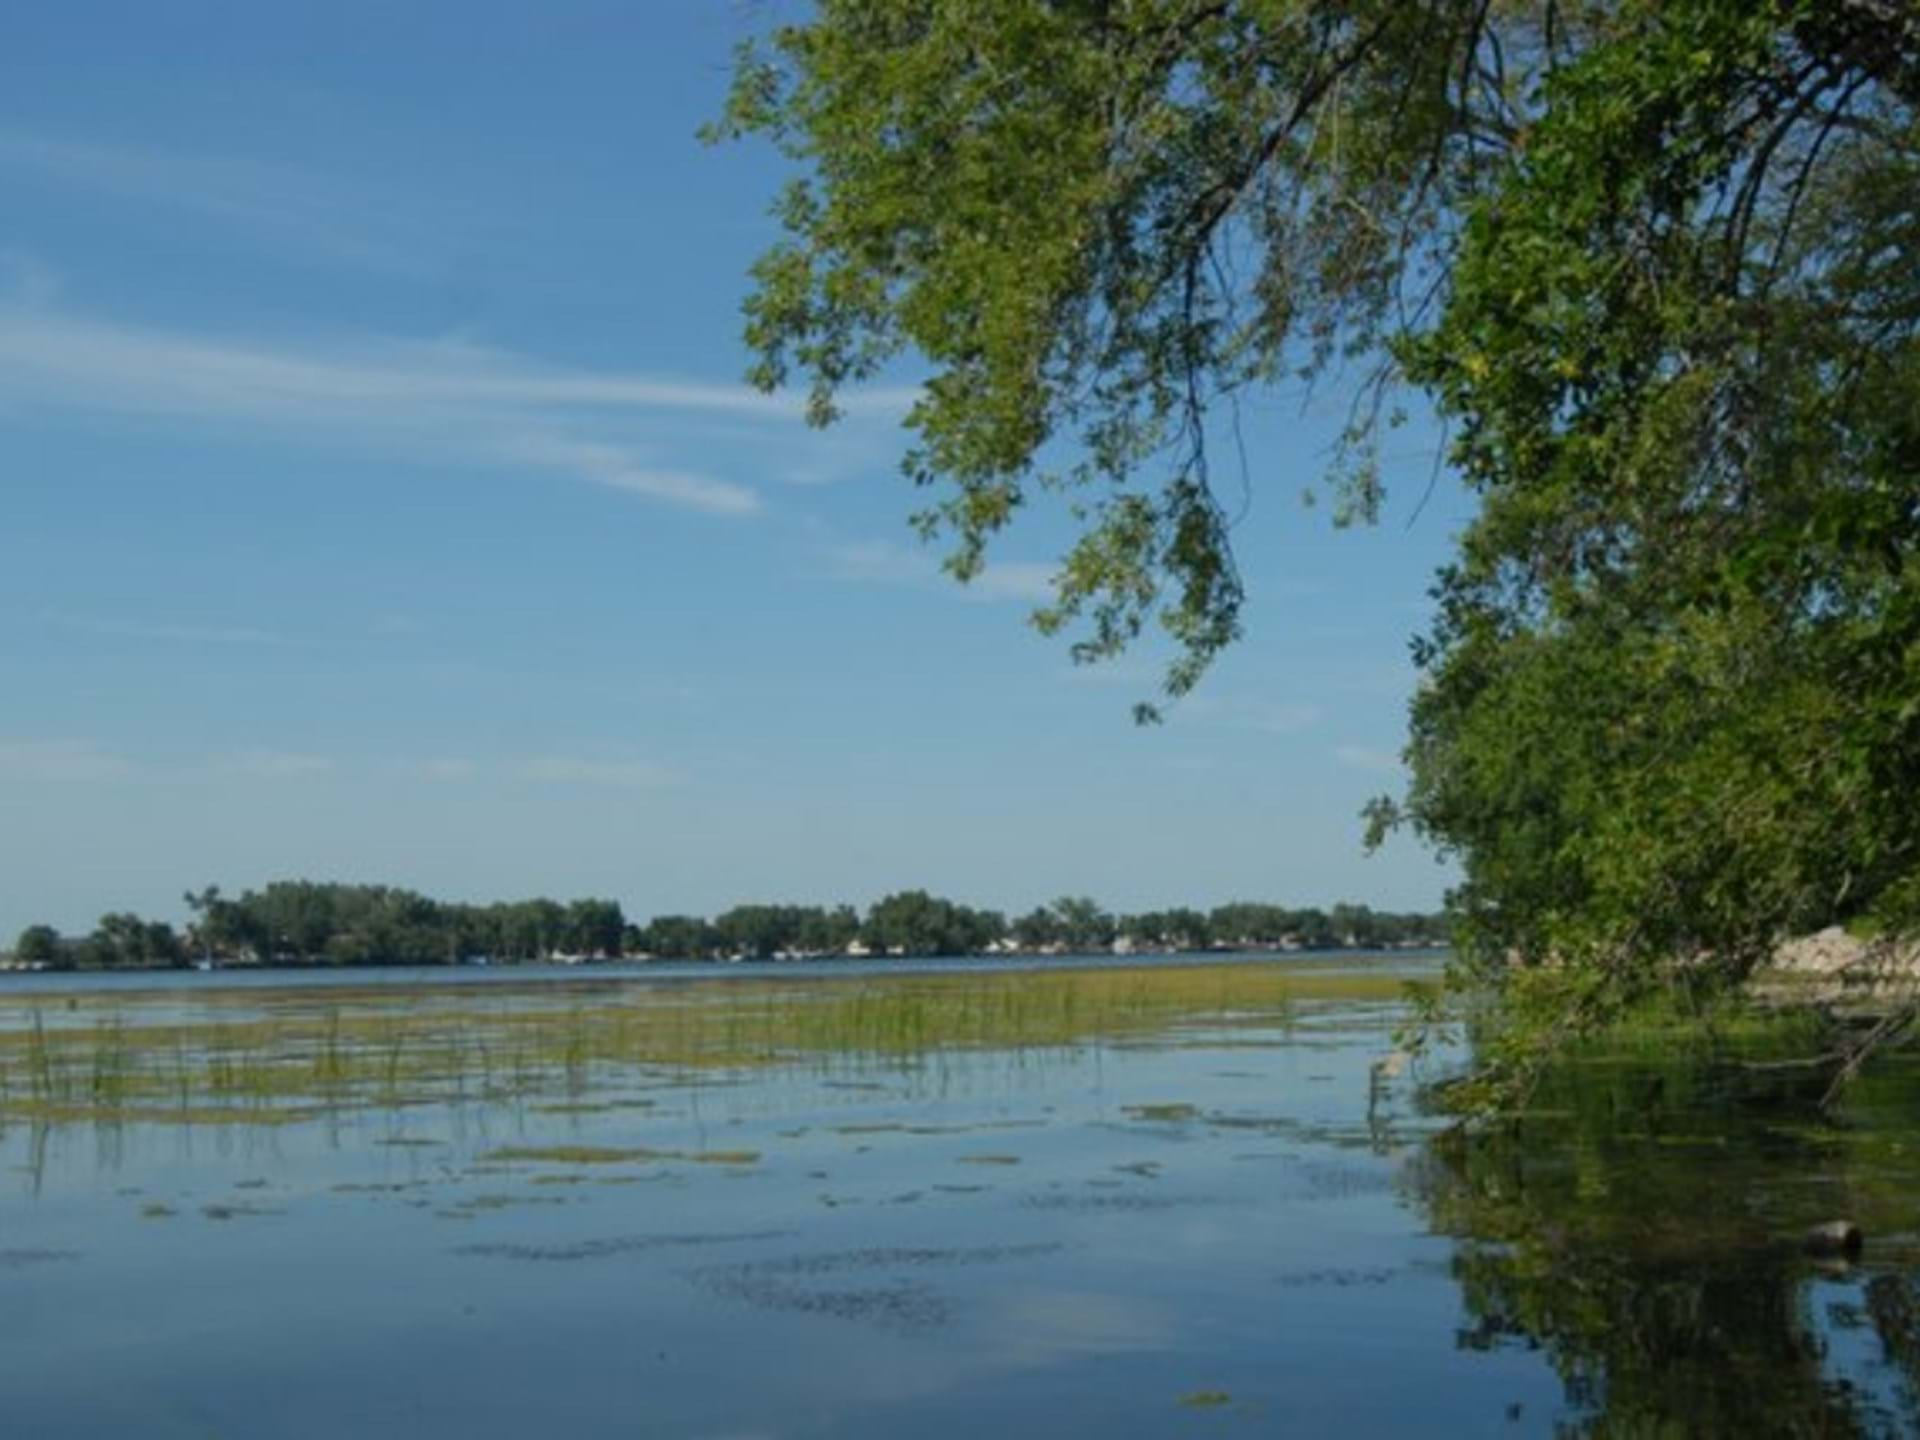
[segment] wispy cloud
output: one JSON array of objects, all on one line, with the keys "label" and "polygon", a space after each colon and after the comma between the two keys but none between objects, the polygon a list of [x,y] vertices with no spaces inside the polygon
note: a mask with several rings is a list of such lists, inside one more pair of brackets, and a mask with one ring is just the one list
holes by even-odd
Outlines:
[{"label": "wispy cloud", "polygon": [[659,460],[657,444],[631,435],[634,426],[668,417],[701,414],[798,427],[799,402],[737,385],[563,370],[515,353],[465,342],[379,339],[299,346],[216,339],[104,323],[35,305],[0,306],[0,404],[57,413],[155,418],[228,432],[293,431],[310,441],[389,456],[459,464],[533,468],[562,473],[678,506],[725,516],[751,515],[762,507],[753,489]]},{"label": "wispy cloud", "polygon": [[107,637],[166,643],[252,646],[281,644],[284,638],[270,631],[250,626],[196,624],[76,615],[59,612],[47,612],[44,617],[47,623],[59,629]]},{"label": "wispy cloud", "polygon": [[1242,701],[1230,707],[1232,721],[1247,728],[1271,734],[1295,734],[1310,728],[1319,722],[1323,713],[1320,707],[1311,703]]},{"label": "wispy cloud", "polygon": [[88,740],[72,739],[0,739],[0,782],[90,782],[117,779],[133,774],[133,766],[125,757]]},{"label": "wispy cloud", "polygon": [[[1117,658],[1093,663],[1076,663],[1064,665],[1058,673],[1063,682],[1078,685],[1146,690],[1156,689],[1165,679],[1165,668],[1143,658]],[[1209,704],[1208,697],[1190,694],[1179,702],[1182,712],[1196,713]]]},{"label": "wispy cloud", "polygon": [[333,768],[332,761],[325,756],[269,749],[249,749],[222,757],[216,767],[225,772],[260,779],[281,779],[307,777],[327,772]]},{"label": "wispy cloud", "polygon": [[969,584],[969,592],[983,599],[996,600],[1006,599],[1039,603],[1051,599],[1057,567],[1051,564],[1036,562],[999,562],[991,564]]},{"label": "wispy cloud", "polygon": [[[1266,700],[1224,695],[1203,689],[1183,696],[1169,707],[1170,716],[1218,730],[1253,732],[1269,735],[1294,735],[1312,729],[1325,718],[1321,706],[1307,702]],[[1164,679],[1164,673],[1138,665],[1131,670],[1131,683],[1156,685]]]},{"label": "wispy cloud", "polygon": [[325,756],[268,748],[252,748],[171,763],[137,764],[123,753],[88,739],[0,739],[0,782],[45,783],[96,782],[136,778],[150,781],[199,780],[214,774],[260,780],[276,780],[318,775],[332,770],[333,762]]},{"label": "wispy cloud", "polygon": [[803,573],[803,578],[862,584],[903,585],[927,584],[939,578],[939,565],[929,553],[890,540],[830,541],[818,547],[811,562]]},{"label": "wispy cloud", "polygon": [[0,169],[140,207],[143,222],[150,224],[155,212],[200,216],[297,254],[401,271],[423,269],[444,246],[429,215],[403,191],[385,189],[291,165],[41,134],[0,127]]},{"label": "wispy cloud", "polygon": [[418,762],[408,767],[410,773],[420,778],[443,783],[463,782],[473,779],[478,773],[478,766],[471,759],[450,756],[432,758]]},{"label": "wispy cloud", "polygon": [[1335,747],[1332,753],[1336,761],[1351,768],[1382,774],[1399,772],[1401,766],[1398,757],[1390,752],[1353,744],[1342,744]]},{"label": "wispy cloud", "polygon": [[1036,604],[1050,598],[1055,566],[1039,562],[1011,561],[990,562],[982,573],[961,587],[944,572],[933,552],[896,541],[884,540],[825,540],[816,547],[811,564],[802,573],[802,578],[849,583],[908,586],[946,585],[964,597],[988,601],[1013,600]]},{"label": "wispy cloud", "polygon": [[429,627],[425,621],[417,616],[401,613],[391,613],[375,618],[368,627],[372,634],[383,637],[412,637],[427,633]]},{"label": "wispy cloud", "polygon": [[16,249],[0,249],[0,299],[8,303],[43,306],[50,304],[58,297],[61,287],[60,277],[54,269],[36,256]]},{"label": "wispy cloud", "polygon": [[519,772],[522,779],[539,783],[582,785],[629,789],[653,789],[678,783],[682,777],[670,768],[644,761],[550,755],[536,758],[526,763]]},{"label": "wispy cloud", "polygon": [[759,510],[761,504],[752,491],[684,470],[664,469],[641,462],[625,447],[600,442],[571,440],[550,436],[529,436],[520,451],[528,462],[546,468],[571,470],[602,485],[673,504],[724,515],[747,515]]}]

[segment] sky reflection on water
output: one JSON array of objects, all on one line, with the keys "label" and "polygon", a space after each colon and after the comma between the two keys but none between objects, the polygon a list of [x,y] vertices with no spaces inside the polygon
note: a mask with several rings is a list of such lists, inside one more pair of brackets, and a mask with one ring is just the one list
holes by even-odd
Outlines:
[{"label": "sky reflection on water", "polygon": [[[1447,1203],[1408,1080],[1380,1096],[1370,1076],[1399,1012],[1394,1003],[1316,999],[1270,1025],[1197,1016],[1155,1038],[683,1074],[598,1071],[579,1097],[367,1106],[280,1125],[7,1124],[0,1138],[0,1383],[11,1433],[47,1437],[623,1434],[715,1437],[1011,1433],[1537,1433],[1606,1421],[1606,1380],[1567,1362],[1581,1343],[1607,1361],[1604,1341],[1519,1303],[1503,1245],[1479,1246]],[[1897,1419],[1898,1370],[1867,1337],[1864,1303],[1861,1277],[1819,1280],[1777,1259],[1746,1282],[1776,1299],[1777,1323],[1717,1340],[1764,1358],[1783,1325],[1831,1352],[1812,1372],[1854,1386],[1853,1417]],[[1783,1433],[1842,1415],[1793,1390]],[[1588,1277],[1570,1270],[1554,1304],[1573,1306]]]}]

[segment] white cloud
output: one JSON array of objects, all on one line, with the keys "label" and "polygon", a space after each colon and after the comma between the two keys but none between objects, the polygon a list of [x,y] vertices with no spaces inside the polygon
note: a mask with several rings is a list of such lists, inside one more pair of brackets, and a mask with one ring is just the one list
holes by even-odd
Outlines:
[{"label": "white cloud", "polygon": [[857,583],[891,585],[918,585],[938,580],[940,573],[938,564],[929,553],[891,540],[834,541],[819,547],[815,564],[805,573],[805,578]]},{"label": "white cloud", "polygon": [[461,782],[472,779],[477,773],[477,766],[472,760],[461,757],[439,757],[419,762],[411,768],[413,773],[422,778],[434,781],[450,783]]},{"label": "white cloud", "polygon": [[28,305],[49,305],[60,295],[61,281],[57,272],[37,257],[27,252],[15,249],[0,249],[0,298],[9,303]]},{"label": "white cloud", "polygon": [[143,224],[150,226],[156,210],[202,215],[234,229],[250,232],[286,251],[400,271],[420,270],[424,258],[446,247],[431,216],[403,192],[375,188],[290,165],[42,135],[13,129],[0,129],[0,168],[138,206]]},{"label": "white cloud", "polygon": [[[764,423],[765,476],[820,482],[867,470],[894,451],[870,425],[836,426],[830,438],[799,435],[805,396],[761,394],[745,384],[574,370],[473,343],[364,338],[344,344],[292,344],[128,328],[58,311],[59,277],[35,257],[0,248],[0,407],[21,406],[85,415],[133,415],[207,426],[298,429],[303,439],[389,458],[469,465],[531,465],[564,472],[655,501],[724,516],[750,515],[762,507],[753,489],[660,454],[660,417],[713,417],[730,425]],[[448,244],[445,220],[414,193],[280,163],[0,128],[0,174],[122,200],[145,226],[167,211],[201,216],[285,250],[409,270],[438,270]],[[902,416],[921,395],[918,386],[850,390],[837,403],[855,421]],[[642,420],[652,433],[632,434]]]},{"label": "white cloud", "polygon": [[[1144,659],[1117,658],[1090,663],[1076,663],[1063,666],[1058,673],[1063,681],[1081,685],[1149,690],[1157,688],[1165,679],[1165,670]],[[1182,712],[1197,715],[1210,712],[1215,703],[1208,697],[1189,694],[1178,703]]]},{"label": "white cloud", "polygon": [[817,547],[815,564],[803,574],[803,578],[867,584],[920,586],[945,585],[963,597],[987,601],[1014,600],[1035,604],[1051,596],[1051,580],[1056,567],[1040,562],[1006,561],[992,563],[963,587],[945,573],[933,552],[891,540],[829,541]]},{"label": "white cloud", "polygon": [[1308,703],[1286,702],[1240,702],[1234,709],[1236,720],[1248,728],[1274,734],[1293,734],[1312,727],[1319,721],[1323,713],[1319,707]]},{"label": "white cloud", "polygon": [[521,778],[538,783],[571,784],[631,789],[652,789],[677,783],[681,777],[670,769],[650,762],[634,760],[610,760],[551,755],[530,760],[520,771]]},{"label": "white cloud", "polygon": [[322,773],[332,768],[332,762],[325,757],[310,754],[266,749],[250,749],[224,757],[219,763],[219,768],[225,771],[262,779],[278,779],[306,777]]},{"label": "white cloud", "polygon": [[674,505],[726,516],[750,515],[761,507],[752,489],[658,461],[654,445],[633,435],[634,426],[691,413],[717,414],[733,422],[799,428],[799,402],[734,385],[561,370],[503,350],[463,342],[378,339],[301,346],[212,339],[103,323],[34,305],[0,306],[0,405],[85,416],[133,416],[229,433],[292,432],[304,440],[376,455],[464,465],[531,467],[563,473]]},{"label": "white cloud", "polygon": [[996,600],[1007,599],[1038,603],[1051,599],[1057,567],[1051,564],[1035,562],[993,562],[969,584],[969,592],[983,599]]},{"label": "white cloud", "polygon": [[749,515],[761,508],[758,498],[750,489],[713,480],[687,471],[654,468],[637,462],[633,455],[616,445],[530,436],[522,452],[531,463],[553,468],[569,469],[608,487],[719,515]]},{"label": "white cloud", "polygon": [[[791,394],[765,394],[741,382],[713,382],[647,375],[589,372],[544,364],[516,352],[464,340],[368,336],[303,346],[207,337],[111,324],[30,302],[0,310],[0,361],[10,385],[43,400],[59,399],[67,385],[81,388],[69,401],[148,413],[282,421],[330,420],[349,406],[387,420],[419,415],[425,406],[502,407],[516,411],[639,411],[709,414],[782,423],[804,419],[804,399]],[[847,397],[849,413],[889,414],[909,401],[912,391],[877,389]]]},{"label": "white cloud", "polygon": [[1399,758],[1392,753],[1354,744],[1342,744],[1334,748],[1333,755],[1338,762],[1349,767],[1375,773],[1397,773],[1401,768]]},{"label": "white cloud", "polygon": [[[1213,728],[1277,735],[1297,734],[1319,724],[1325,714],[1322,708],[1312,703],[1238,698],[1202,690],[1182,697],[1169,707],[1169,715],[1177,720],[1197,722]],[[1156,685],[1164,679],[1164,673],[1138,666],[1133,672],[1133,683]]]},{"label": "white cloud", "polygon": [[1191,754],[1183,755],[1177,754],[1168,757],[1166,763],[1169,768],[1179,772],[1200,774],[1211,773],[1219,769],[1217,759],[1211,755]]},{"label": "white cloud", "polygon": [[85,782],[117,779],[131,774],[134,768],[125,757],[102,748],[93,741],[68,739],[36,740],[22,739],[0,740],[0,782]]},{"label": "white cloud", "polygon": [[108,637],[171,643],[233,645],[267,645],[281,643],[282,637],[272,632],[249,626],[188,624],[73,615],[60,612],[47,612],[47,623],[63,629]]}]

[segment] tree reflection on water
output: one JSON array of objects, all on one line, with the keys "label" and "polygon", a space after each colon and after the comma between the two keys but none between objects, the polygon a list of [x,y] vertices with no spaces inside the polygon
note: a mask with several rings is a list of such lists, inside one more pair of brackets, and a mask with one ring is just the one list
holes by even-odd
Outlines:
[{"label": "tree reflection on water", "polygon": [[[1898,1058],[1865,1077],[1838,1123],[1820,1122],[1812,1108],[1824,1076],[1752,1068],[1746,1055],[1588,1056],[1545,1078],[1525,1115],[1476,1133],[1440,1135],[1408,1172],[1435,1230],[1458,1238],[1452,1265],[1465,1313],[1456,1344],[1469,1351],[1516,1346],[1543,1351],[1562,1381],[1572,1432],[1597,1435],[1879,1435],[1920,1429],[1920,1246],[1908,1239],[1920,1148],[1910,1144],[1920,1068]],[[1799,1242],[1808,1226],[1843,1215],[1859,1220],[1871,1238],[1858,1263],[1810,1257]]]}]

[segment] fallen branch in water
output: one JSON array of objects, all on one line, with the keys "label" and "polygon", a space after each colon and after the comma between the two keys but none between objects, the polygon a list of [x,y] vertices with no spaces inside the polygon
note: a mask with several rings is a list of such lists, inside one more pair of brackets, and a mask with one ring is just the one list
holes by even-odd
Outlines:
[{"label": "fallen branch in water", "polygon": [[1905,1038],[1920,1018],[1920,997],[1910,996],[1897,1006],[1881,1016],[1856,1039],[1816,1055],[1780,1060],[1742,1062],[1741,1069],[1755,1073],[1805,1071],[1832,1068],[1835,1072],[1819,1102],[1819,1109],[1829,1109],[1840,1093],[1874,1053]]},{"label": "fallen branch in water", "polygon": [[1828,1109],[1840,1092],[1872,1054],[1883,1046],[1895,1043],[1909,1031],[1920,1016],[1920,1001],[1909,998],[1906,1002],[1880,1019],[1856,1045],[1852,1046],[1820,1101],[1820,1109]]}]

